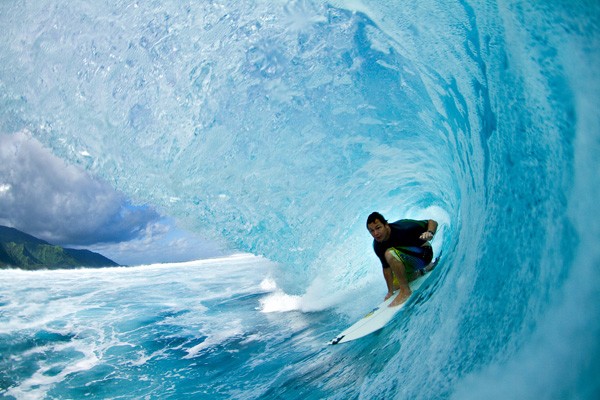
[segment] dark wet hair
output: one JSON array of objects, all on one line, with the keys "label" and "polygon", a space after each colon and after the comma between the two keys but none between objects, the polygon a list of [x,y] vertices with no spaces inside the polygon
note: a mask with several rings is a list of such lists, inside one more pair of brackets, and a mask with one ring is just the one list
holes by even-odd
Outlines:
[{"label": "dark wet hair", "polygon": [[368,216],[366,225],[368,226],[369,224],[374,223],[377,219],[385,225],[389,224],[388,223],[386,219],[378,212],[373,212]]}]

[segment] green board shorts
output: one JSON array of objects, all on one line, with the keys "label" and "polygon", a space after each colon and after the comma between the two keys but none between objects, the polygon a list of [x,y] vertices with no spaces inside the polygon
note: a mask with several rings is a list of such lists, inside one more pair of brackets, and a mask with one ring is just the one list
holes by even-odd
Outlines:
[{"label": "green board shorts", "polygon": [[390,248],[392,254],[395,258],[403,263],[406,271],[406,275],[409,280],[417,276],[416,272],[420,272],[433,260],[433,252],[431,246],[427,245],[428,246],[402,247],[396,247]]}]

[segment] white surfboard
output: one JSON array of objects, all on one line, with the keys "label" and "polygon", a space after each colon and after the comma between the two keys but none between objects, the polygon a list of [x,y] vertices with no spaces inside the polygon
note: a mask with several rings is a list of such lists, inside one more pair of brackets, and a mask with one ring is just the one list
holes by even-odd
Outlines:
[{"label": "white surfboard", "polygon": [[[343,343],[354,340],[375,332],[384,327],[397,313],[403,309],[410,299],[417,293],[419,289],[429,277],[431,275],[431,271],[409,283],[412,293],[410,297],[402,304],[394,307],[387,307],[395,299],[397,291],[391,297],[380,304],[354,324],[342,332],[328,343],[332,345]],[[437,265],[440,257],[438,255],[433,264],[433,268]]]}]

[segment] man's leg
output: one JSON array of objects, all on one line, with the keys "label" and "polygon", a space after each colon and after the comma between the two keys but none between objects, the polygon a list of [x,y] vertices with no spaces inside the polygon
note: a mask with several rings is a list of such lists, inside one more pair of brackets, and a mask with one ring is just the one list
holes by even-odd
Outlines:
[{"label": "man's leg", "polygon": [[395,276],[397,277],[399,285],[399,292],[395,299],[391,302],[389,306],[391,307],[399,305],[405,302],[411,294],[412,292],[408,284],[408,280],[406,274],[406,270],[404,265],[402,261],[395,257],[392,249],[388,249],[385,254],[386,260],[390,266]]},{"label": "man's leg", "polygon": [[383,273],[386,284],[388,289],[388,293],[386,295],[384,300],[386,300],[391,297],[396,289],[397,289],[394,284],[394,279],[393,274],[391,268],[383,268]]}]

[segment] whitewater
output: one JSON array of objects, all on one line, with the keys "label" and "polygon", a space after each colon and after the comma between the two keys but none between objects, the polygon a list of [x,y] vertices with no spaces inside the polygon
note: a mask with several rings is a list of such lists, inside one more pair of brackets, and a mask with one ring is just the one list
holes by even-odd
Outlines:
[{"label": "whitewater", "polygon": [[[151,204],[186,228],[225,243],[235,256],[180,264],[63,271],[0,271],[0,395],[6,398],[397,399],[594,399],[600,397],[600,278],[600,229],[595,206],[600,194],[600,4],[595,1],[336,1],[72,1],[65,3],[42,0],[34,2],[0,2],[0,133],[27,133],[65,160],[112,184],[140,204]],[[377,210],[389,219],[434,218],[441,224],[432,246],[445,254],[426,288],[387,328],[361,341],[330,347],[326,342],[383,299],[386,290],[365,224],[368,213]]]}]

